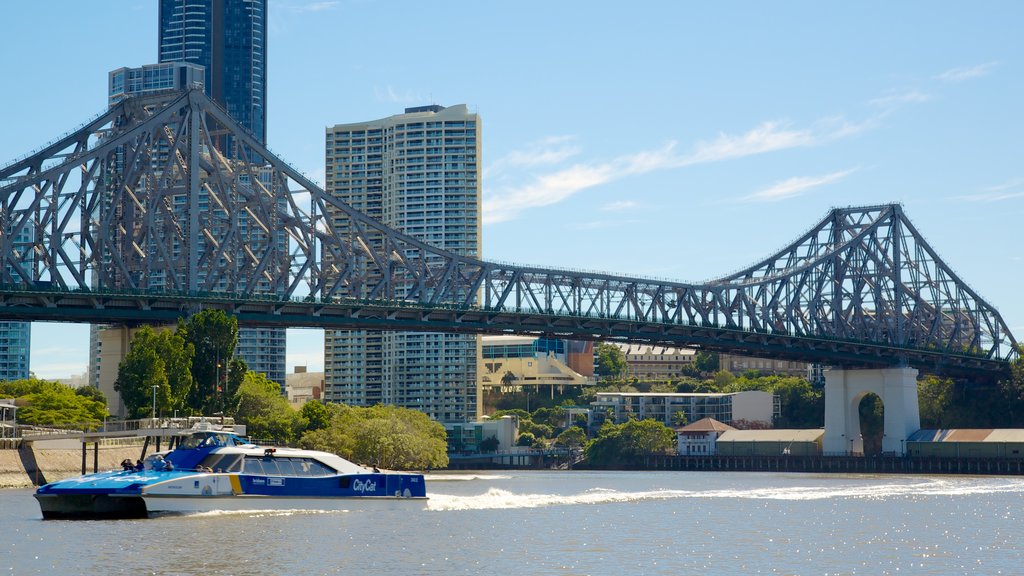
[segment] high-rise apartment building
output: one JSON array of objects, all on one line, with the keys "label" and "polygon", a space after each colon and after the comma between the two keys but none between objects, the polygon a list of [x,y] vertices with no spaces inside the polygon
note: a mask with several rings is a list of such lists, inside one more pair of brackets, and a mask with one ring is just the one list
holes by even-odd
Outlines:
[{"label": "high-rise apartment building", "polygon": [[[326,131],[326,192],[390,226],[437,247],[461,255],[479,257],[481,252],[480,219],[480,119],[464,105],[445,107],[435,105],[405,109],[405,113],[374,121],[335,125]],[[456,334],[349,330],[325,332],[325,399],[353,405],[393,404],[423,411],[440,422],[464,422],[476,419],[480,413],[476,371],[480,355],[480,337]],[[343,234],[349,229],[343,216],[331,215],[338,230]]]},{"label": "high-rise apartment building", "polygon": [[[0,381],[24,379],[29,377],[30,361],[31,322],[19,322],[5,321],[0,323]],[[27,226],[21,229],[14,238],[15,246],[28,247],[32,245],[34,238],[34,229]],[[22,270],[30,270],[32,262],[30,261],[21,266]],[[15,268],[8,264],[10,272],[15,275]]]},{"label": "high-rise apartment building", "polygon": [[[266,94],[267,0],[159,0],[159,62],[187,62],[203,66],[205,70],[204,88],[207,95],[223,106],[231,117],[254,135],[262,143],[266,144]],[[246,361],[250,369],[267,374],[270,379],[279,383],[284,394],[285,375],[286,331],[279,328],[240,328],[236,355]],[[224,138],[218,146],[230,151],[232,143],[230,138]],[[259,162],[259,158],[250,158],[254,162]]]}]

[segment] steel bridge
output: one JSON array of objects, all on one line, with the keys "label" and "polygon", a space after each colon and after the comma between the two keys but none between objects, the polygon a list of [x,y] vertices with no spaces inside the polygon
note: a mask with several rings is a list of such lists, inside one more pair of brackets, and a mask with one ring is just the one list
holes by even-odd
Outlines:
[{"label": "steel bridge", "polygon": [[0,319],[133,324],[170,322],[204,308],[220,308],[236,316],[242,325],[533,334],[677,346],[856,367],[910,366],[930,372],[997,376],[1020,352],[1002,317],[940,260],[897,204],[835,209],[783,250],[735,274],[698,284],[497,263],[451,254],[390,228],[334,198],[267,149],[198,89],[151,99],[128,98],[64,136],[0,170]]}]

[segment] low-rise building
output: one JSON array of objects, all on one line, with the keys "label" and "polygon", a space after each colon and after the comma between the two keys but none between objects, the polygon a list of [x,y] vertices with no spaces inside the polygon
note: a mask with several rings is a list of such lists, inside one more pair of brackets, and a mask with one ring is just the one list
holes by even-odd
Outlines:
[{"label": "low-rise building", "polygon": [[716,440],[724,433],[735,428],[711,418],[705,418],[677,429],[677,439],[678,453],[683,456],[700,455],[716,455]]},{"label": "low-rise building", "polygon": [[775,395],[761,391],[743,391],[732,393],[647,393],[599,392],[591,405],[595,414],[605,414],[616,423],[623,423],[632,418],[658,420],[668,426],[674,426],[674,415],[678,412],[684,412],[687,422],[694,422],[706,418],[713,418],[718,421],[731,424],[738,421],[770,425],[780,413],[779,400]]},{"label": "low-rise building", "polygon": [[500,335],[482,337],[481,363],[478,370],[481,389],[488,391],[517,392],[527,385],[532,391],[544,386],[552,391],[571,385],[576,386],[592,384],[593,354],[589,352],[588,363],[579,361],[580,353],[573,353],[574,346],[581,343],[563,340],[525,336]]},{"label": "low-rise building", "polygon": [[907,439],[907,454],[911,457],[982,458],[998,458],[1019,459],[1024,458],[1024,429],[945,429],[939,430],[927,429],[917,431]]},{"label": "low-rise building", "polygon": [[504,416],[500,418],[492,419],[486,418],[480,421],[465,423],[443,423],[447,434],[448,450],[449,454],[472,454],[480,452],[480,444],[489,438],[494,437],[498,442],[496,450],[508,450],[514,446],[518,435],[518,419],[514,416]]},{"label": "low-rise building", "polygon": [[325,372],[308,372],[306,366],[295,366],[293,374],[287,374],[285,378],[285,386],[288,402],[297,407],[310,400],[322,400],[325,378]]},{"label": "low-rise building", "polygon": [[779,456],[783,455],[804,456],[822,455],[823,429],[771,429],[769,430],[732,430],[724,432],[716,441],[716,450],[719,455],[728,456]]},{"label": "low-rise building", "polygon": [[627,364],[625,376],[628,379],[636,379],[641,381],[668,380],[680,378],[686,375],[696,355],[696,350],[689,348],[673,348],[660,346],[629,344],[616,344],[623,352]]}]

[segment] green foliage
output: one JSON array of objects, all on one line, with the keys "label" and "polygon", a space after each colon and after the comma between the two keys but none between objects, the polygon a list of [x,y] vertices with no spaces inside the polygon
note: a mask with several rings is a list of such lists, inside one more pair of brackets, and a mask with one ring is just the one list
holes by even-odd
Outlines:
[{"label": "green foliage", "polygon": [[308,422],[307,430],[312,431],[327,428],[330,424],[332,414],[329,408],[321,402],[316,400],[310,400],[303,405],[300,411],[300,416]]},{"label": "green foliage", "polygon": [[493,435],[481,441],[478,445],[478,450],[483,453],[491,453],[497,451],[500,445],[500,442],[496,436]]},{"label": "green foliage", "polygon": [[31,379],[10,382],[0,383],[0,396],[15,396],[18,405],[17,418],[20,424],[59,426],[76,426],[83,425],[87,428],[95,428],[108,416],[105,403],[98,401],[87,395],[79,395],[71,387],[55,382]]},{"label": "green foliage", "polygon": [[157,415],[166,414],[174,410],[187,410],[186,400],[193,384],[190,368],[195,349],[178,334],[170,331],[157,332],[145,325],[133,338],[130,344],[129,351],[119,366],[117,379],[114,387],[120,394],[129,418],[144,418],[152,415],[153,405],[153,386],[157,386],[156,395],[156,405]]},{"label": "green foliage", "polygon": [[673,426],[678,427],[686,426],[688,424],[688,420],[684,411],[683,410],[679,410],[672,413],[671,420]]},{"label": "green foliage", "polygon": [[585,431],[579,426],[571,426],[561,433],[555,440],[555,444],[571,448],[582,446],[586,442],[587,438]]},{"label": "green foliage", "polygon": [[235,395],[235,418],[247,426],[247,432],[250,437],[261,439],[272,439],[280,443],[291,444],[308,423],[290,406],[285,398],[281,396],[279,385],[261,374],[250,371],[246,375]]},{"label": "green foliage", "polygon": [[539,424],[535,423],[531,420],[521,420],[519,424],[519,433],[522,434],[527,433],[535,436],[539,438],[552,438],[554,434],[554,430],[551,426],[544,424]]},{"label": "green foliage", "polygon": [[97,387],[89,385],[76,388],[75,393],[80,396],[86,397],[101,403],[105,406],[107,405],[107,400],[104,394]]},{"label": "green foliage", "polygon": [[494,412],[491,416],[492,419],[498,419],[507,415],[516,416],[521,421],[531,419],[531,414],[525,410],[519,409],[509,409],[507,410],[501,410]]},{"label": "green foliage", "polygon": [[[246,377],[244,366],[235,366],[231,361],[237,341],[238,330],[237,319],[220,310],[206,309],[179,323],[178,333],[186,342],[194,347],[195,354],[191,362],[191,373],[195,384],[190,393],[188,404],[199,413],[210,414],[224,409],[221,394],[230,399]],[[224,391],[225,382],[229,389]],[[218,394],[218,385],[222,388]]]},{"label": "green foliage", "polygon": [[699,373],[712,373],[718,371],[720,366],[720,361],[718,353],[705,351],[697,351],[694,357],[693,366]]},{"label": "green foliage", "polygon": [[954,385],[952,380],[929,375],[919,380],[917,384],[921,425],[922,429],[941,429],[950,427],[953,420],[953,416],[950,411],[954,393]]},{"label": "green foliage", "polygon": [[426,415],[415,410],[390,406],[379,405],[367,408],[340,406],[329,427],[305,433],[300,442],[302,447],[333,452],[353,461],[388,469],[403,470],[446,467],[448,463],[446,433],[442,425],[429,419]]},{"label": "green foliage", "polygon": [[626,371],[627,366],[625,355],[619,347],[608,343],[600,343],[596,348],[596,373],[603,378],[620,378]]},{"label": "green foliage", "polygon": [[516,441],[516,446],[527,447],[533,447],[538,445],[539,439],[529,432],[524,432],[519,434],[519,436]]},{"label": "green foliage", "polygon": [[863,442],[863,455],[876,455],[880,453],[884,427],[884,407],[881,399],[875,394],[869,392],[861,401],[858,407],[861,431],[861,438]]},{"label": "green foliage", "polygon": [[550,408],[539,408],[533,412],[530,418],[534,423],[547,425],[553,428],[560,428],[563,424],[565,416],[565,410],[560,407],[554,407]]},{"label": "green foliage", "polygon": [[606,422],[599,431],[598,436],[586,446],[586,458],[591,464],[603,466],[635,465],[647,454],[671,454],[676,447],[676,437],[674,431],[658,421],[648,419],[644,420],[632,420],[618,425]]},{"label": "green foliage", "polygon": [[725,370],[721,370],[716,372],[713,378],[714,385],[718,390],[723,391],[734,382],[736,378],[732,373]]}]

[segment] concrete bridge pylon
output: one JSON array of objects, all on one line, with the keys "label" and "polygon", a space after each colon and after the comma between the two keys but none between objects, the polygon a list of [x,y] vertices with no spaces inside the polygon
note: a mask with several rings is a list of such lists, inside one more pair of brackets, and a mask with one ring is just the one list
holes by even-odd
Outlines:
[{"label": "concrete bridge pylon", "polygon": [[918,369],[903,367],[900,368],[853,370],[833,369],[825,372],[825,430],[823,451],[827,454],[863,453],[863,442],[860,428],[859,403],[869,393],[877,394],[884,404],[884,434],[882,444],[883,452],[905,455],[906,439],[920,428],[920,416],[917,387]]}]

